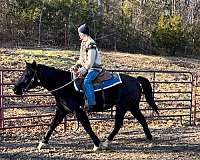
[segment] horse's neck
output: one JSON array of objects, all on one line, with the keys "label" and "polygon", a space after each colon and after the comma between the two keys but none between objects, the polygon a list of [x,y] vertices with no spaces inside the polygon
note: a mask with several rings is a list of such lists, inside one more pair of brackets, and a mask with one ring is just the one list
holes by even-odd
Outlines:
[{"label": "horse's neck", "polygon": [[56,69],[50,67],[44,66],[41,65],[38,72],[38,77],[40,80],[40,85],[46,89],[50,91],[51,90],[55,89],[62,86],[63,85],[64,85],[71,81],[71,73],[67,71],[66,72]]}]

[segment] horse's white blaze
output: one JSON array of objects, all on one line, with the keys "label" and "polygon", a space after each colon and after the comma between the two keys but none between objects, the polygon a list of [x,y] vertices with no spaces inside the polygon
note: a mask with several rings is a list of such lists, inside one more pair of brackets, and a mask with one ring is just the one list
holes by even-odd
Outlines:
[{"label": "horse's white blaze", "polygon": [[107,138],[102,144],[103,147],[108,148],[111,142],[111,140],[110,142]]},{"label": "horse's white blaze", "polygon": [[93,151],[96,151],[100,149],[101,148],[95,145],[94,146]]},{"label": "horse's white blaze", "polygon": [[42,147],[43,146],[47,145],[46,144],[40,141],[37,148],[40,152],[40,150]]}]

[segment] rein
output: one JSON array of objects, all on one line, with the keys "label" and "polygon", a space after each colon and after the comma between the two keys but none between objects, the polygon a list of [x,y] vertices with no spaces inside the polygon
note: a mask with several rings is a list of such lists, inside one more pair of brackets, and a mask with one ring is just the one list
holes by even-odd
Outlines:
[{"label": "rein", "polygon": [[[74,79],[69,82],[65,84],[64,85],[52,90],[44,92],[42,93],[48,94],[46,93],[51,93],[59,90],[69,85],[74,82],[74,81],[78,78]],[[25,91],[31,93],[35,93],[39,91],[40,91],[42,90],[39,90],[35,91]]]},{"label": "rein", "polygon": [[[33,93],[35,93],[42,90],[34,91],[28,91],[29,86],[32,84],[35,78],[36,75],[37,79],[37,81],[38,79],[40,83],[40,81],[37,75],[37,70],[34,70],[34,75],[33,76],[31,80],[24,90],[26,92]],[[69,85],[74,82],[74,81],[78,79],[78,78],[79,77],[75,78],[69,82],[65,84],[64,85],[52,90],[45,92],[42,93],[47,93],[45,94],[50,93],[51,93],[59,90]],[[32,70],[33,72],[33,69],[29,68]]]},{"label": "rein", "polygon": [[74,81],[78,78],[74,79],[62,86],[52,90],[45,92],[43,93],[51,93],[59,90],[69,85],[74,82]]},{"label": "rein", "polygon": [[[46,94],[48,93],[51,93],[59,90],[69,85],[75,81],[77,79],[74,79],[69,82],[65,84],[64,85],[52,90],[46,92],[42,92]],[[31,93],[35,93],[42,90],[41,88],[41,90],[33,91],[25,91]]]}]

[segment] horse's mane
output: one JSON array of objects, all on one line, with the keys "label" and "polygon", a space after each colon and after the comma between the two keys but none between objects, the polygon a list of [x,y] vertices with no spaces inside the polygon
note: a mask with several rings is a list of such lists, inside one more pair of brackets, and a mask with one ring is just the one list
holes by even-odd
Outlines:
[{"label": "horse's mane", "polygon": [[70,72],[68,71],[67,71],[55,68],[56,67],[49,66],[42,64],[38,64],[38,67],[40,67],[44,68],[49,71],[60,73],[62,73],[62,74],[67,72],[68,73]]},{"label": "horse's mane", "polygon": [[48,76],[55,77],[56,79],[58,78],[62,79],[64,77],[71,77],[71,72],[69,71],[67,71],[55,68],[55,67],[48,66],[43,64],[38,64],[38,69],[40,69],[40,71],[44,73],[44,74]]}]

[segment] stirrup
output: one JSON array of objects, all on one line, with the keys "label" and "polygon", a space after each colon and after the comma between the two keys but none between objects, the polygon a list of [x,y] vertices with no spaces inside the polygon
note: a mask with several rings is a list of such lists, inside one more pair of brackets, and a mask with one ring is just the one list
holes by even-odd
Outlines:
[{"label": "stirrup", "polygon": [[84,104],[83,111],[85,111],[87,113],[89,110],[89,106],[85,105]]}]

